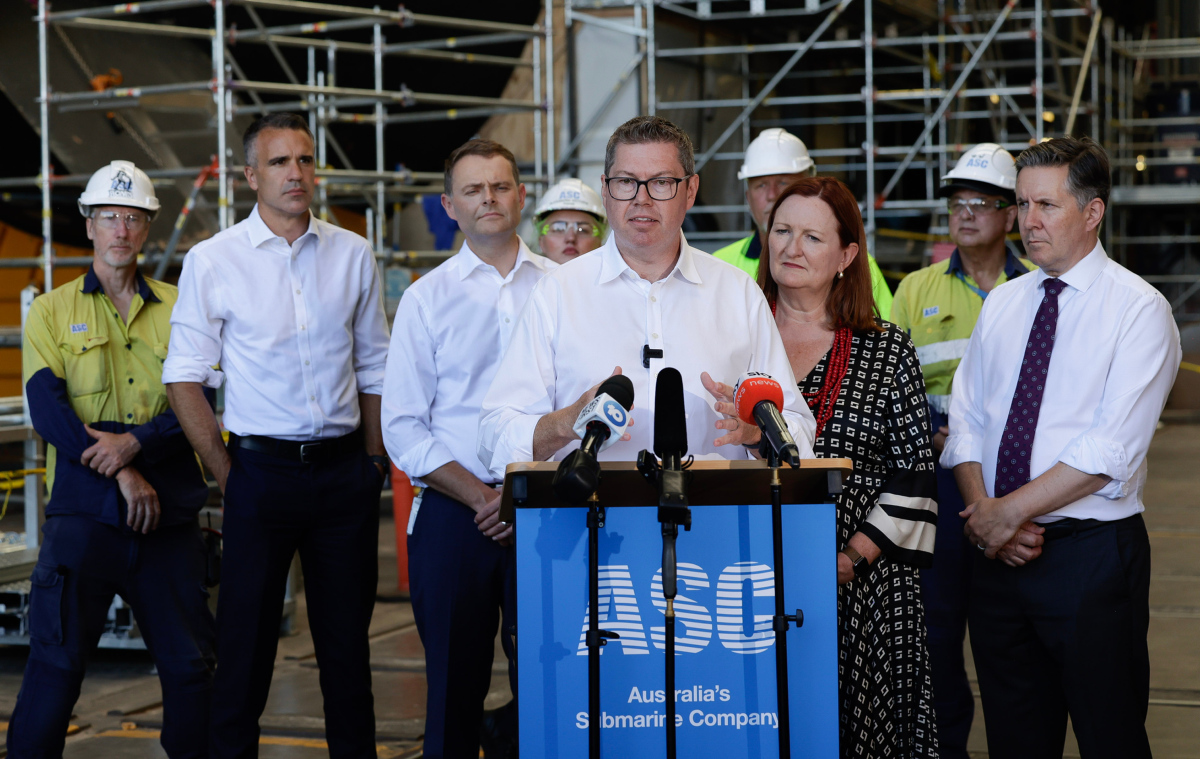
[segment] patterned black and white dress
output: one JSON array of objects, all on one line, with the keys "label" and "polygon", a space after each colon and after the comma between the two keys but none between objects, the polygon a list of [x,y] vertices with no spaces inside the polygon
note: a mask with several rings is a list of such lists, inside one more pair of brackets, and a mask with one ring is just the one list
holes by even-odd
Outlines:
[{"label": "patterned black and white dress", "polygon": [[[903,330],[883,322],[884,332],[854,332],[848,366],[833,414],[813,447],[818,458],[851,458],[855,466],[837,503],[837,550],[844,550],[851,535],[861,530],[883,550],[867,576],[838,586],[840,741],[842,757],[934,757],[938,755],[929,658],[918,568],[931,565],[936,523],[936,492],[931,435],[923,377],[913,344]],[[821,387],[830,357],[828,353],[798,385],[803,393],[816,393]]]}]

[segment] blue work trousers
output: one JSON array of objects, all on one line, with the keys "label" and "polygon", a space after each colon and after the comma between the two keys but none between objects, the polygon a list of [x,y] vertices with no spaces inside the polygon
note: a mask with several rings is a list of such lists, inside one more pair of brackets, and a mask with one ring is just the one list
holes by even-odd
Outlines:
[{"label": "blue work trousers", "polygon": [[205,584],[205,549],[197,523],[162,527],[144,535],[98,522],[88,516],[49,516],[43,528],[43,544],[33,573],[29,612],[30,654],[8,732],[7,747],[11,759],[61,758],[70,717],[79,695],[87,664],[104,629],[108,611],[115,595],[120,595],[129,605],[157,669],[163,693],[163,723],[160,742],[170,759],[200,758],[207,756],[207,734],[215,636]]},{"label": "blue work trousers", "polygon": [[423,756],[427,759],[478,759],[483,705],[490,687],[497,629],[503,616],[502,646],[509,659],[510,686],[516,695],[515,654],[516,596],[515,548],[502,546],[479,531],[471,507],[426,487],[412,535],[408,539],[410,585],[415,619],[425,652],[427,687],[427,707]]},{"label": "blue work trousers", "polygon": [[210,756],[216,759],[245,759],[258,756],[259,720],[266,705],[275,663],[287,577],[294,556],[299,552],[310,628],[318,666],[329,755],[335,759],[375,758],[375,722],[371,681],[368,629],[373,612],[378,579],[378,538],[382,477],[363,449],[324,463],[305,463],[235,447],[229,451],[232,463],[225,493],[222,582],[217,614],[219,663],[214,680]]},{"label": "blue work trousers", "polygon": [[[966,539],[964,533],[965,520],[958,513],[966,508],[952,472],[935,463],[938,494],[938,517],[932,568],[921,569],[922,600],[925,608],[939,751],[942,759],[967,759],[967,743],[974,715],[975,705],[965,669],[964,646],[974,553],[978,552]],[[930,409],[933,431],[948,424],[947,416]]]}]

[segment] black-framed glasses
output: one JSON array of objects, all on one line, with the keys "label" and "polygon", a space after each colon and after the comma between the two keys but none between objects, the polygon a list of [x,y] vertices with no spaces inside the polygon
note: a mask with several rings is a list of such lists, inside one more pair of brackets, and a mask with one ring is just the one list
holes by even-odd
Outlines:
[{"label": "black-framed glasses", "polygon": [[965,209],[968,218],[973,218],[977,215],[985,215],[1013,205],[1004,199],[976,198],[947,199],[947,212],[951,217]]},{"label": "black-framed glasses", "polygon": [[640,180],[630,177],[609,177],[605,179],[609,195],[613,200],[622,201],[633,200],[639,192],[641,187],[645,186],[650,197],[655,200],[666,201],[676,197],[679,185],[693,175],[689,174],[681,178],[669,177],[655,177],[645,180]]}]

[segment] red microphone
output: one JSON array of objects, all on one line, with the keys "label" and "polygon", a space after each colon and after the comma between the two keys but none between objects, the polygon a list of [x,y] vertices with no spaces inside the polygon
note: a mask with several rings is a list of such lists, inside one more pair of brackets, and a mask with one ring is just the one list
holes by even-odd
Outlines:
[{"label": "red microphone", "polygon": [[758,372],[748,372],[739,379],[734,389],[734,402],[737,415],[743,422],[757,425],[775,454],[794,468],[800,465],[799,449],[780,412],[784,404],[784,397],[781,385],[769,375]]}]

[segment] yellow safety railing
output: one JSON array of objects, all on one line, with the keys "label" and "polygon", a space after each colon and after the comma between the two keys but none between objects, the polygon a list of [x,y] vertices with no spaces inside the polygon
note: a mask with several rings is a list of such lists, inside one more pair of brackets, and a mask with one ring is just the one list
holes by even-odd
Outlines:
[{"label": "yellow safety railing", "polygon": [[29,475],[44,475],[46,471],[45,468],[35,468],[31,469],[26,469],[6,471],[0,471],[0,489],[5,492],[3,503],[0,507],[0,519],[3,519],[6,514],[10,496],[14,489],[19,489],[24,487],[24,478]]}]

